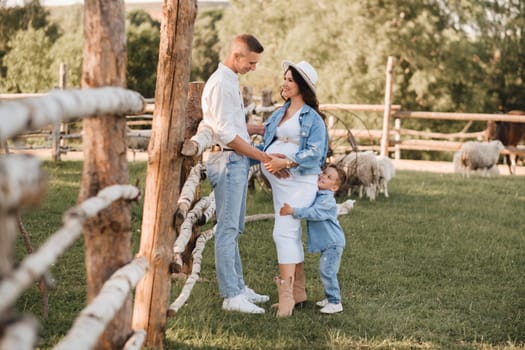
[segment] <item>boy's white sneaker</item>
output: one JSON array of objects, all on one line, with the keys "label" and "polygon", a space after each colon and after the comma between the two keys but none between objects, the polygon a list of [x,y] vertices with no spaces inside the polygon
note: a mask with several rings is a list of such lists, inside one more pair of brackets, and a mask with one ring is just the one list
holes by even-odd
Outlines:
[{"label": "boy's white sneaker", "polygon": [[320,311],[322,313],[327,314],[331,314],[341,312],[343,311],[343,308],[341,303],[335,304],[331,303],[327,303]]},{"label": "boy's white sneaker", "polygon": [[222,309],[228,311],[237,311],[242,313],[257,314],[261,314],[266,313],[264,309],[259,307],[248,300],[244,294],[240,294],[236,296],[229,298],[225,298],[222,305]]},{"label": "boy's white sneaker", "polygon": [[268,301],[270,299],[268,295],[264,295],[256,293],[254,290],[246,286],[245,287],[243,293],[249,302],[254,303],[264,303]]},{"label": "boy's white sneaker", "polygon": [[328,303],[328,299],[323,299],[323,300],[316,302],[316,305],[319,307],[323,307],[327,305]]}]

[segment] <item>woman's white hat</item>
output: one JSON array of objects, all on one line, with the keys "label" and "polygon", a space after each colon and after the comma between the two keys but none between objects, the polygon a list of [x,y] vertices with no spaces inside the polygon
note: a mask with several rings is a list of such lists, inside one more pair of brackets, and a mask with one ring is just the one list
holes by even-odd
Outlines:
[{"label": "woman's white hat", "polygon": [[315,85],[317,81],[318,77],[317,73],[313,67],[306,61],[302,61],[296,64],[295,64],[287,60],[282,61],[282,66],[283,72],[286,72],[290,66],[296,69],[298,72],[304,79],[308,85],[312,90],[315,94]]}]

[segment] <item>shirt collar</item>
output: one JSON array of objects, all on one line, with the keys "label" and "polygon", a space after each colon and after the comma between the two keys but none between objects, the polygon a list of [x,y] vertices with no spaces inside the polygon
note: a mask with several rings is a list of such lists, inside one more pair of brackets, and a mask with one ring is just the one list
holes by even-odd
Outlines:
[{"label": "shirt collar", "polygon": [[224,72],[224,73],[227,77],[235,80],[238,81],[238,77],[236,73],[231,69],[225,65],[221,62],[219,62],[218,69]]}]

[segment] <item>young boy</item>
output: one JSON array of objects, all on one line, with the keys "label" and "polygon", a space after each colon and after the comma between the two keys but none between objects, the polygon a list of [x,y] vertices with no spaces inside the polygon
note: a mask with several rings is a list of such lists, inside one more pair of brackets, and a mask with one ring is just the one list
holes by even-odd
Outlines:
[{"label": "young boy", "polygon": [[323,284],[326,299],[317,302],[321,313],[330,314],[343,311],[339,284],[337,278],[337,274],[339,269],[342,253],[345,246],[345,236],[337,218],[338,213],[334,193],[337,192],[346,179],[344,171],[333,164],[329,164],[319,176],[318,181],[318,186],[319,190],[313,203],[310,207],[304,208],[293,208],[286,202],[280,210],[280,215],[292,215],[298,219],[307,219],[308,245],[308,252],[320,252],[320,263],[319,267],[321,280]]}]

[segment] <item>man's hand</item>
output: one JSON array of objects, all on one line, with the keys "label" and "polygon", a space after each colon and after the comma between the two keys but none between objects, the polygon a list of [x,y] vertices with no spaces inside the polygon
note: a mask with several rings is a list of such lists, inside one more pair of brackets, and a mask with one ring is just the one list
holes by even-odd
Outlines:
[{"label": "man's hand", "polygon": [[280,215],[284,216],[287,215],[292,215],[294,211],[292,207],[287,203],[283,203],[285,204],[280,208]]},{"label": "man's hand", "polygon": [[197,155],[199,149],[198,145],[195,141],[189,140],[185,140],[182,147],[181,153],[182,155],[192,157]]}]

